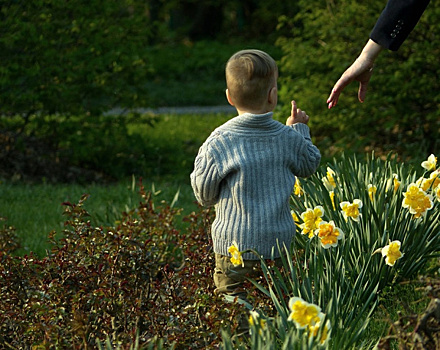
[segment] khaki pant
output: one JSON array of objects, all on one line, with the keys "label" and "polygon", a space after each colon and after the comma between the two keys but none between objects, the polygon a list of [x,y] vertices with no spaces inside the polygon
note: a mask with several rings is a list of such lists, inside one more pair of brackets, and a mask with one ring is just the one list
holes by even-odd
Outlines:
[{"label": "khaki pant", "polygon": [[235,266],[230,262],[230,257],[217,254],[215,254],[215,269],[213,278],[216,287],[215,292],[217,294],[224,294],[246,300],[247,293],[244,287],[244,285],[248,278],[256,279],[261,275],[261,265],[260,260],[244,260],[244,266]]},{"label": "khaki pant", "polygon": [[[261,264],[261,260],[244,260],[244,266],[234,266],[231,262],[229,256],[224,256],[219,254],[215,254],[215,269],[213,278],[216,288],[214,292],[216,294],[222,294],[230,296],[234,298],[238,298],[237,302],[243,301],[247,303],[247,292],[244,285],[248,278],[256,279],[262,275]],[[237,335],[247,334],[249,330],[248,318],[249,316],[249,310],[246,309],[246,312],[240,315],[239,314],[238,323]],[[281,266],[281,259],[275,259],[275,265],[279,267]]]}]

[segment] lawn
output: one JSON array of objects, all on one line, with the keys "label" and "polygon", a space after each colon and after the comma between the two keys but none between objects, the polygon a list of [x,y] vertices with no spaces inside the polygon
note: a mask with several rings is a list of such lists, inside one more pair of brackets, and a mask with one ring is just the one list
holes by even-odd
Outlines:
[{"label": "lawn", "polygon": [[[0,186],[0,216],[6,219],[5,224],[15,227],[21,246],[18,255],[27,254],[32,251],[42,258],[46,253],[46,249],[51,249],[47,238],[48,234],[54,230],[62,234],[66,218],[63,214],[65,207],[63,203],[67,202],[76,203],[84,193],[90,195],[84,207],[90,214],[91,223],[95,226],[112,226],[120,219],[123,212],[132,209],[137,206],[140,200],[138,183],[140,179],[133,177],[133,179],[123,180],[110,184],[92,184],[88,185],[70,184],[56,184],[44,183],[32,184],[3,182]],[[195,208],[191,190],[187,184],[144,182],[145,186],[154,192],[155,201],[159,202],[163,200],[171,203],[177,193],[178,198],[174,205],[186,208],[185,213]]]}]

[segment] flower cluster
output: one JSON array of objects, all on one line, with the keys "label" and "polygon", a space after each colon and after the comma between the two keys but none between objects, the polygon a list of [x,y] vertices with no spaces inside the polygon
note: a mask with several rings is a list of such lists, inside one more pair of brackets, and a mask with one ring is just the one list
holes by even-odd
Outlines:
[{"label": "flower cluster", "polygon": [[[440,168],[436,169],[437,165],[437,158],[432,153],[426,161],[422,162],[422,167],[432,173],[427,177],[421,177],[414,183],[410,183],[403,195],[402,207],[408,209],[411,214],[416,218],[426,215],[427,211],[433,208],[435,199],[440,202]],[[344,238],[344,233],[340,228],[336,227],[335,220],[324,221],[324,208],[318,205],[313,208],[308,208],[298,217],[292,210],[292,215],[295,221],[299,226],[303,235],[307,235],[309,238],[318,237],[323,248],[326,249],[337,246],[339,241]],[[342,200],[339,204],[342,215],[347,223],[350,220],[358,223],[362,217],[361,211],[363,204],[362,199],[355,199],[351,202]],[[404,255],[400,250],[401,242],[396,240],[391,242],[386,246],[377,250],[385,257],[387,265],[392,266]],[[334,211],[335,209],[335,190],[337,187],[337,174],[328,166],[326,174],[321,180],[328,192]],[[391,178],[387,180],[385,191],[393,191],[394,195],[398,191],[402,184],[397,173],[393,173]],[[379,195],[377,187],[371,182],[367,187],[368,196],[371,201],[375,201],[376,196]],[[303,195],[303,191],[298,182],[296,190],[297,195]],[[338,193],[344,193],[339,188]]]},{"label": "flower cluster", "polygon": [[311,239],[314,235],[314,231],[318,228],[319,223],[322,221],[322,218],[324,214],[324,210],[322,206],[318,206],[313,209],[308,209],[300,215],[303,222],[299,227],[302,229],[301,234],[305,235],[307,234]]},{"label": "flower cluster", "polygon": [[[309,238],[316,236],[320,239],[321,244],[324,249],[338,246],[338,241],[344,239],[344,232],[336,226],[333,220],[328,222],[323,220],[324,210],[322,206],[317,206],[313,209],[308,209],[300,215],[303,222],[300,226],[302,230],[302,234],[308,234]],[[407,208],[417,217],[432,207],[432,202],[431,197],[424,192],[428,187],[437,189],[432,191],[440,202],[440,169],[432,172],[429,179],[419,179],[418,185],[412,184],[408,187],[408,191],[404,195],[403,206]],[[358,223],[362,216],[360,209],[364,206],[362,200],[354,198],[353,202],[343,201],[339,204],[343,216],[346,221],[350,219]],[[400,250],[400,241],[390,241],[390,244],[375,251],[382,253],[386,260],[386,264],[390,266],[394,266],[395,262],[404,255]],[[336,173],[328,166],[326,176],[321,179],[324,185],[327,188],[334,210],[336,205],[334,201],[336,184]],[[386,191],[391,190],[396,193],[401,184],[396,173],[393,173],[392,178],[387,182]],[[428,169],[435,169],[437,159],[431,155],[426,162],[421,164]],[[368,195],[371,201],[374,201],[377,191],[377,187],[370,183],[367,187]],[[298,222],[299,218],[295,215],[295,221]]]},{"label": "flower cluster", "polygon": [[232,242],[234,243],[228,248],[228,251],[231,255],[231,263],[235,266],[240,266],[244,267],[244,261],[243,261],[241,253],[236,242]]},{"label": "flower cluster", "polygon": [[321,244],[323,248],[327,249],[331,247],[336,247],[338,244],[338,240],[344,239],[344,234],[342,230],[335,226],[334,221],[327,222],[321,221],[318,226],[318,227],[315,231],[315,235],[319,237],[321,241]]},{"label": "flower cluster", "polygon": [[385,256],[385,263],[390,266],[394,266],[397,260],[401,258],[405,254],[400,251],[401,243],[400,241],[396,240],[391,242],[389,242],[389,244],[382,248],[377,249],[373,254],[377,253],[381,253],[384,258]]},{"label": "flower cluster", "polygon": [[309,303],[298,297],[293,297],[289,300],[289,304],[290,314],[287,320],[294,322],[297,328],[302,329],[307,329],[310,336],[316,337],[320,328],[323,327],[321,335],[320,342],[322,345],[328,338],[328,333],[330,329],[330,324],[328,321],[324,326],[325,315],[326,314],[322,313],[320,307],[314,304]]},{"label": "flower cluster", "polygon": [[362,215],[359,210],[363,205],[362,201],[359,199],[354,199],[353,203],[346,201],[340,203],[340,206],[342,210],[342,213],[346,221],[350,218],[358,223]]},{"label": "flower cluster", "polygon": [[428,171],[432,171],[428,178],[422,177],[417,180],[416,183],[412,183],[408,185],[407,192],[403,193],[404,197],[402,204],[403,207],[408,209],[415,218],[419,218],[425,216],[428,210],[433,209],[433,200],[434,198],[440,201],[440,168],[436,170],[437,162],[437,158],[432,153],[426,161],[422,162],[421,166]]},{"label": "flower cluster", "polygon": [[403,192],[404,198],[402,204],[403,208],[408,208],[410,213],[414,215],[415,218],[418,218],[426,214],[427,211],[433,208],[432,196],[428,194],[415,183],[412,183],[408,185],[407,192]]}]

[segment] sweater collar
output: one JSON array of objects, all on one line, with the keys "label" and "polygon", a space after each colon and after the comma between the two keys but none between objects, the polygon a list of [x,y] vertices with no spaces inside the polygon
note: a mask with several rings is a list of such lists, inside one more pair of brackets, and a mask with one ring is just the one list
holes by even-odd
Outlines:
[{"label": "sweater collar", "polygon": [[264,114],[257,114],[247,113],[240,115],[236,117],[231,120],[231,126],[242,130],[247,129],[258,129],[265,132],[270,131],[277,131],[281,129],[284,125],[273,119],[273,112],[269,112]]}]

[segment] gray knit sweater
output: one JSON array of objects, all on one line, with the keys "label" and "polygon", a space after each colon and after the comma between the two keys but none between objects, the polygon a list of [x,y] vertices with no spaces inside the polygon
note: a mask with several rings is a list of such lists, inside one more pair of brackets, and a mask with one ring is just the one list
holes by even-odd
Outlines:
[{"label": "gray knit sweater", "polygon": [[[295,226],[290,210],[289,201],[295,182],[295,176],[304,177],[312,175],[316,170],[320,161],[320,152],[312,143],[308,126],[304,124],[294,124],[291,128],[272,119],[273,112],[259,115],[245,114],[233,118],[215,130],[202,145],[196,158],[194,169],[190,177],[195,196],[199,203],[206,206],[215,205],[216,217],[211,228],[214,252],[228,256],[228,248],[235,241],[241,251],[248,249],[255,249],[265,258],[278,257],[277,243],[289,247],[295,232]],[[259,259],[253,253],[244,254],[243,259]]]}]

